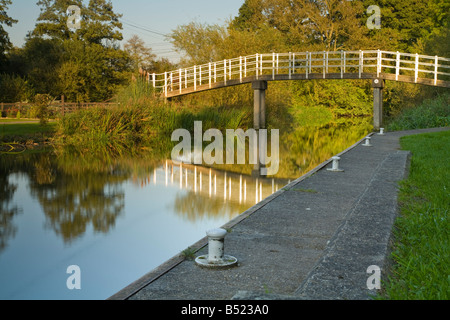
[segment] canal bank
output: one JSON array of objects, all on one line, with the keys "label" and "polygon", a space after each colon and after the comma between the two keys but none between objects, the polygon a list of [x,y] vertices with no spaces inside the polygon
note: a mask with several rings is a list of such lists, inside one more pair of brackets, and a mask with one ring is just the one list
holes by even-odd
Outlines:
[{"label": "canal bank", "polygon": [[[366,270],[371,266],[378,266],[382,272],[386,270],[391,230],[397,211],[397,194],[398,182],[407,176],[410,152],[400,150],[399,140],[401,136],[449,129],[447,128],[386,133],[382,135],[375,134],[371,135],[371,147],[363,146],[363,140],[340,154],[342,172],[329,171],[331,160],[325,162],[309,173],[293,182],[223,226],[230,231],[225,239],[225,253],[238,258],[238,267],[224,270],[212,270],[198,267],[193,260],[186,260],[181,256],[175,257],[116,294],[109,299],[148,299],[152,300],[169,299],[199,300],[260,299],[369,299],[375,290],[367,289],[367,280],[371,275]],[[199,249],[195,256],[207,254],[207,239],[203,238],[190,248]]]}]

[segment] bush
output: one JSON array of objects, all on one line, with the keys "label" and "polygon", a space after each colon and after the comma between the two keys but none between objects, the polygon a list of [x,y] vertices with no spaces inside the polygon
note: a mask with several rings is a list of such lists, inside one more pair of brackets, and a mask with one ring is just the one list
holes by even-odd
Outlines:
[{"label": "bush", "polygon": [[445,127],[450,125],[450,95],[446,94],[433,99],[426,100],[417,107],[405,110],[396,117],[388,121],[387,129],[391,131],[417,129],[439,127]]},{"label": "bush", "polygon": [[37,117],[39,118],[41,126],[42,125],[46,125],[48,121],[49,115],[49,105],[52,101],[52,97],[50,95],[46,94],[37,94],[34,99],[34,104],[37,109]]},{"label": "bush", "polygon": [[16,75],[0,74],[0,95],[2,102],[8,103],[12,103],[29,100],[33,95],[33,91],[28,83],[28,81]]}]

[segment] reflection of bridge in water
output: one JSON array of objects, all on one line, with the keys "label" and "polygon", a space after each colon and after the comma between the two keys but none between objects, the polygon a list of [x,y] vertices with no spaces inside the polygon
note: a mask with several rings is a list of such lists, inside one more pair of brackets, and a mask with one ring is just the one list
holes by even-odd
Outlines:
[{"label": "reflection of bridge in water", "polygon": [[213,199],[223,199],[224,202],[232,202],[244,205],[253,205],[261,201],[289,183],[289,179],[283,179],[259,177],[252,177],[247,175],[218,170],[211,168],[181,163],[175,163],[168,159],[163,166],[154,169],[153,173],[139,182],[141,186],[151,184],[168,187],[177,187],[181,190],[187,190],[203,197],[207,197]]}]

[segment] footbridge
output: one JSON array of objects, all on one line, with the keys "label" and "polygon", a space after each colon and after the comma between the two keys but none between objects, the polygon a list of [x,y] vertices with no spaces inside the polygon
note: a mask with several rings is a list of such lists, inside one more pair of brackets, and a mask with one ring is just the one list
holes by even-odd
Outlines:
[{"label": "footbridge", "polygon": [[386,80],[420,84],[424,85],[450,88],[450,58],[377,50],[341,51],[300,52],[257,54],[218,61],[170,71],[159,74],[149,74],[148,79],[152,86],[166,98],[170,98],[220,88],[251,83],[254,91],[254,129],[265,128],[265,93],[269,81],[326,79],[332,80],[343,79],[364,79],[371,80],[374,94],[374,128],[378,129],[382,126],[383,100],[383,90]]}]

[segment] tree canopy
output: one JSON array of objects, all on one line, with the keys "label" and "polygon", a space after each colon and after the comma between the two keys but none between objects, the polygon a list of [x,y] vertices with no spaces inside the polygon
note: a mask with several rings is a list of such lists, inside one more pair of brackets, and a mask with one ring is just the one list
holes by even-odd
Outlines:
[{"label": "tree canopy", "polygon": [[[4,25],[11,27],[14,24],[18,22],[18,21],[10,17],[7,13],[8,6],[12,4],[11,0],[0,0],[0,64],[4,63],[5,57],[5,52],[10,49],[12,45],[10,41],[9,36],[3,26]],[[0,67],[0,71],[2,71],[1,69]]]}]

